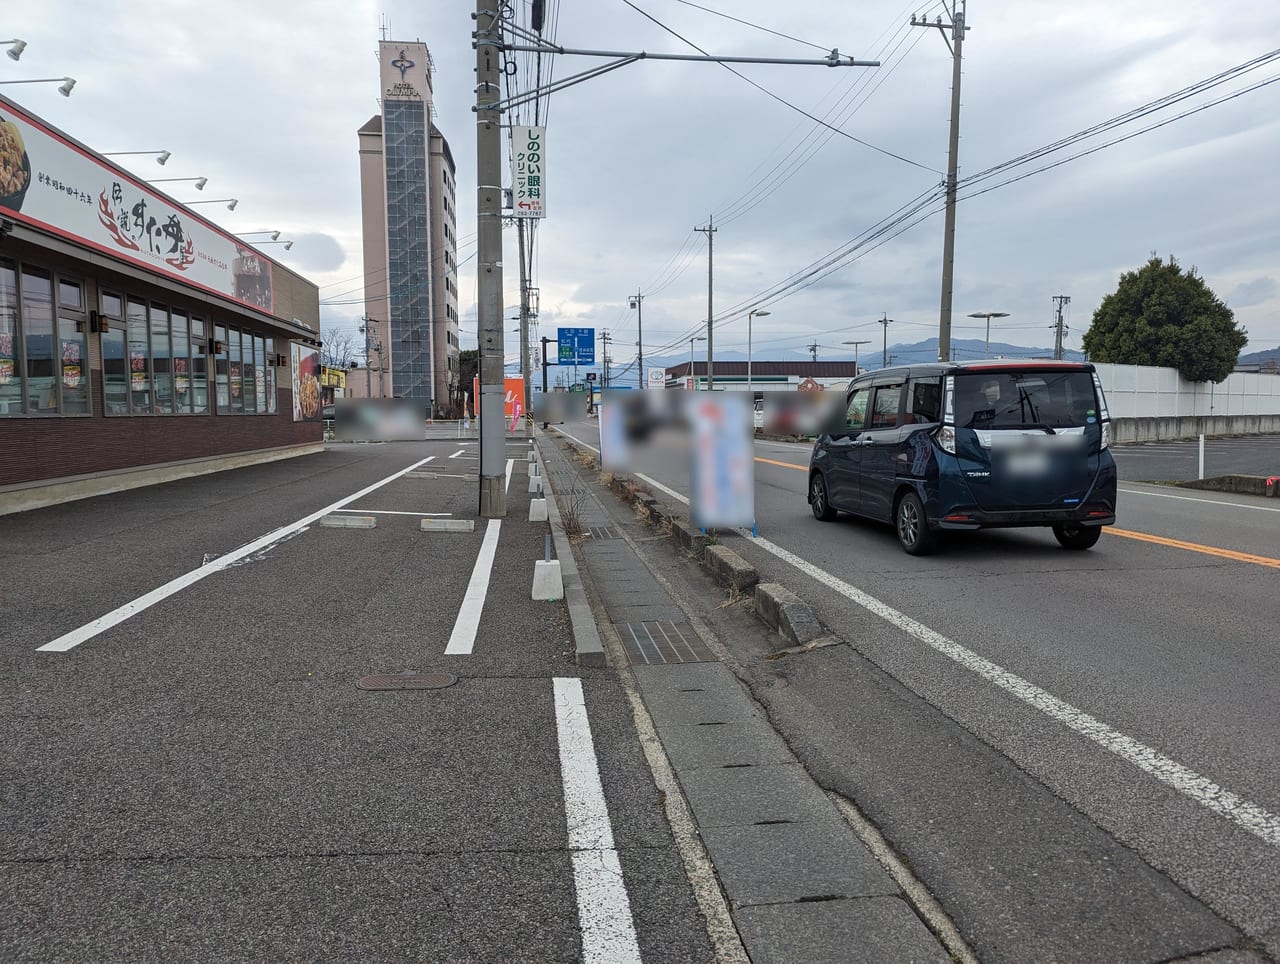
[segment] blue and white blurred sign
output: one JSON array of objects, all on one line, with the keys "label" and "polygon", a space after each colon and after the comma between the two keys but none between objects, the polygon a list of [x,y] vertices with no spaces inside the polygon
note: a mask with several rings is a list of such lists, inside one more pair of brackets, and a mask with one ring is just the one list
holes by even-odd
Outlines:
[{"label": "blue and white blurred sign", "polygon": [[686,393],[686,416],[691,435],[691,522],[701,528],[755,527],[754,501],[753,414],[750,396],[743,392],[708,393]]},{"label": "blue and white blurred sign", "polygon": [[558,328],[558,365],[595,365],[595,331],[591,328]]}]

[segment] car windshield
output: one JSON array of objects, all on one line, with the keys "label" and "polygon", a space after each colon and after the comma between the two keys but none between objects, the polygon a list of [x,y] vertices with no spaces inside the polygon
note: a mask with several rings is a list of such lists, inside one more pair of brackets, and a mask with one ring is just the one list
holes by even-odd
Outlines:
[{"label": "car windshield", "polygon": [[1091,374],[1086,371],[1070,371],[986,372],[959,373],[955,378],[955,425],[962,427],[984,429],[1044,428],[1051,429],[1082,426],[1098,417]]}]

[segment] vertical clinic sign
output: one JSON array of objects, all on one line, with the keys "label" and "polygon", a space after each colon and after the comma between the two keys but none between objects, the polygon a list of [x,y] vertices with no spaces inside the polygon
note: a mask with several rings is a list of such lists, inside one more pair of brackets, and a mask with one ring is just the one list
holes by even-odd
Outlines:
[{"label": "vertical clinic sign", "polygon": [[161,275],[234,300],[267,313],[274,313],[272,262],[145,185],[114,168],[39,119],[0,100],[0,213]]},{"label": "vertical clinic sign", "polygon": [[511,158],[513,177],[513,196],[512,203],[514,217],[545,218],[545,127],[516,125],[512,129]]}]

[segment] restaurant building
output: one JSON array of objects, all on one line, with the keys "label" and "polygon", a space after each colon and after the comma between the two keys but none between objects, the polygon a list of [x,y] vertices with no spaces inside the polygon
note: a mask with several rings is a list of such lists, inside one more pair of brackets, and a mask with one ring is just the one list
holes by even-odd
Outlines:
[{"label": "restaurant building", "polygon": [[316,286],[5,98],[0,96],[0,514],[322,449],[318,294]]}]

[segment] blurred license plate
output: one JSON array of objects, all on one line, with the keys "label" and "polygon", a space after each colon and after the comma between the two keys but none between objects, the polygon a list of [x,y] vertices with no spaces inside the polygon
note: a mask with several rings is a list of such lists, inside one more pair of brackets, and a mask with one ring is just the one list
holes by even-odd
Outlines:
[{"label": "blurred license plate", "polygon": [[1006,469],[1010,475],[1023,476],[1042,475],[1048,473],[1049,463],[1047,452],[1031,450],[1008,453],[1006,461]]}]

